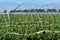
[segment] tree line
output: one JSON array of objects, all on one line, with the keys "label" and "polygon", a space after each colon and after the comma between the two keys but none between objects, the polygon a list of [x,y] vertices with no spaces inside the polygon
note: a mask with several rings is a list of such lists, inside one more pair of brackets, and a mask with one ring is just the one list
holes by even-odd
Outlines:
[{"label": "tree line", "polygon": [[[25,9],[23,10],[10,10],[10,14],[12,12],[60,12],[60,9],[56,10],[58,9],[46,9],[48,10],[42,9]],[[4,10],[4,14],[5,13],[8,11]]]}]

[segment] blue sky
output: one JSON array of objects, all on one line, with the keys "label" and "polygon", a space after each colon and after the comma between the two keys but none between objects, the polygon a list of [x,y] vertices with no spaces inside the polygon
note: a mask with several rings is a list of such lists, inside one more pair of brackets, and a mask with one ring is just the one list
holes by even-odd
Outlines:
[{"label": "blue sky", "polygon": [[[17,4],[21,4],[19,8],[17,9],[25,9],[38,8],[60,8],[60,0],[0,0],[0,9],[4,10],[5,9],[10,10],[15,8],[19,5]],[[44,7],[42,6],[45,5]]]}]

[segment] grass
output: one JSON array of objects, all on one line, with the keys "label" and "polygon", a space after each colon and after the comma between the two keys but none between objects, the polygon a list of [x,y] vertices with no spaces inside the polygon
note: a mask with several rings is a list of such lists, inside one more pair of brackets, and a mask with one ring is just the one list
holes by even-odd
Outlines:
[{"label": "grass", "polygon": [[[7,14],[0,14],[0,40],[60,40],[60,14],[10,14],[10,24],[8,18]],[[7,33],[9,32],[9,34],[6,34]],[[6,26],[6,25],[9,25],[9,26]],[[19,35],[19,34],[22,34],[22,35]],[[44,32],[43,30],[45,30]],[[54,31],[56,31],[55,33]],[[14,35],[13,33],[15,33]],[[42,32],[39,32],[42,31]],[[12,33],[12,32],[14,32]],[[12,34],[11,33],[12,33]],[[38,33],[38,34],[37,33]],[[6,35],[5,35],[6,34]],[[17,34],[18,34],[18,35]],[[24,34],[25,34],[25,35]],[[30,35],[29,35],[30,34]]]}]

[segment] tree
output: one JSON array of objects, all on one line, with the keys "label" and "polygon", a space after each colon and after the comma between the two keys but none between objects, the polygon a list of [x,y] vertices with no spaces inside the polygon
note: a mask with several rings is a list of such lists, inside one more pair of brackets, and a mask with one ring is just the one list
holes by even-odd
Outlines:
[{"label": "tree", "polygon": [[35,12],[35,10],[33,9],[31,9],[30,12]]},{"label": "tree", "polygon": [[57,10],[56,9],[52,9],[53,12],[57,12]]},{"label": "tree", "polygon": [[36,12],[39,12],[39,9],[35,9]]},{"label": "tree", "polygon": [[52,10],[51,9],[47,9],[47,12],[51,12]]},{"label": "tree", "polygon": [[7,10],[4,10],[4,13],[7,13]]},{"label": "tree", "polygon": [[10,14],[12,12],[16,12],[16,10],[10,10]]},{"label": "tree", "polygon": [[22,11],[24,12],[30,12],[26,9],[24,10]]},{"label": "tree", "polygon": [[60,9],[57,11],[60,12]]},{"label": "tree", "polygon": [[45,12],[45,10],[43,9],[39,9],[39,12]]},{"label": "tree", "polygon": [[55,9],[47,9],[47,12],[57,12],[57,10]]}]

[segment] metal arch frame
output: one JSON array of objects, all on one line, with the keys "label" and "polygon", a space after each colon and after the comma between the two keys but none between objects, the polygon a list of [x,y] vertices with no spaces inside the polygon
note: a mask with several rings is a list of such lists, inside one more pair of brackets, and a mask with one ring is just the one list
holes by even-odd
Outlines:
[{"label": "metal arch frame", "polygon": [[22,5],[24,4],[19,4],[14,10],[18,9],[18,8]]},{"label": "metal arch frame", "polygon": [[[40,7],[41,8],[42,8],[46,6],[56,6],[55,4],[45,4]],[[53,7],[55,8],[57,7]]]},{"label": "metal arch frame", "polygon": [[18,4],[16,8],[14,10],[18,9],[20,6],[24,5],[28,5],[30,4],[20,3],[22,4]]}]

